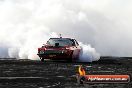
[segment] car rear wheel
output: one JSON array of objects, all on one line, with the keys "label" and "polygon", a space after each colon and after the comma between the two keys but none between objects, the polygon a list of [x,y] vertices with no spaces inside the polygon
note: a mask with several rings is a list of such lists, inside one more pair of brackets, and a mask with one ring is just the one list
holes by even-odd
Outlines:
[{"label": "car rear wheel", "polygon": [[68,62],[73,62],[73,51],[70,55],[70,58],[68,58]]}]

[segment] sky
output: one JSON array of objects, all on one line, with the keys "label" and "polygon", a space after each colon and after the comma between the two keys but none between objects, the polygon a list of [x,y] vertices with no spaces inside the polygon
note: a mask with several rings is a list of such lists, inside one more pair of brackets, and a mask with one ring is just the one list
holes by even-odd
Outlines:
[{"label": "sky", "polygon": [[131,53],[132,47],[132,24],[131,26],[132,20],[132,1],[130,0],[76,0],[0,0],[0,57],[19,57],[32,58],[35,53],[36,55],[36,49],[46,42],[50,37],[54,37],[61,33],[63,37],[72,37],[85,44],[95,48],[96,51],[102,56],[118,56],[131,57],[132,55],[132,51]]}]

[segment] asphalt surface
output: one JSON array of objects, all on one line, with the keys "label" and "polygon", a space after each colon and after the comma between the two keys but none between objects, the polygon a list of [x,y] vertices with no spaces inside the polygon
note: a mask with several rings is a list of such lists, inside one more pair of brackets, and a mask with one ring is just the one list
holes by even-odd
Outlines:
[{"label": "asphalt surface", "polygon": [[86,84],[82,85],[78,84],[75,77],[78,72],[78,66],[82,64],[85,69],[87,74],[129,74],[131,77],[132,71],[132,58],[124,58],[106,57],[102,57],[99,61],[90,63],[81,63],[83,62],[70,63],[63,61],[47,61],[43,62],[30,60],[18,60],[6,59],[0,60],[0,88],[132,88],[132,84],[131,80],[128,84]]}]

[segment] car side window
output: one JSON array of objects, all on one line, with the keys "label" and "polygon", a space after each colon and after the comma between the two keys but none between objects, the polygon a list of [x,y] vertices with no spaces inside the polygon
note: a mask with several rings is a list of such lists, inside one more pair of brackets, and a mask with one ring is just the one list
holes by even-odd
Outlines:
[{"label": "car side window", "polygon": [[71,39],[72,43],[72,46],[76,46],[74,39]]},{"label": "car side window", "polygon": [[78,46],[79,45],[77,41],[74,39],[76,46]]}]

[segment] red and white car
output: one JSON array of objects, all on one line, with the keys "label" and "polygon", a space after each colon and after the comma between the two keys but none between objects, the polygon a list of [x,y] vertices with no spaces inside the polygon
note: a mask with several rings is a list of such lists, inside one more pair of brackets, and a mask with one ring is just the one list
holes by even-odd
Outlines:
[{"label": "red and white car", "polygon": [[50,38],[45,45],[40,48],[38,48],[38,54],[37,54],[40,58],[41,61],[44,61],[44,59],[61,60],[74,61],[75,61],[79,59],[79,55],[80,55],[81,48],[78,43],[75,39],[68,38],[64,38],[60,37],[61,38]]}]

